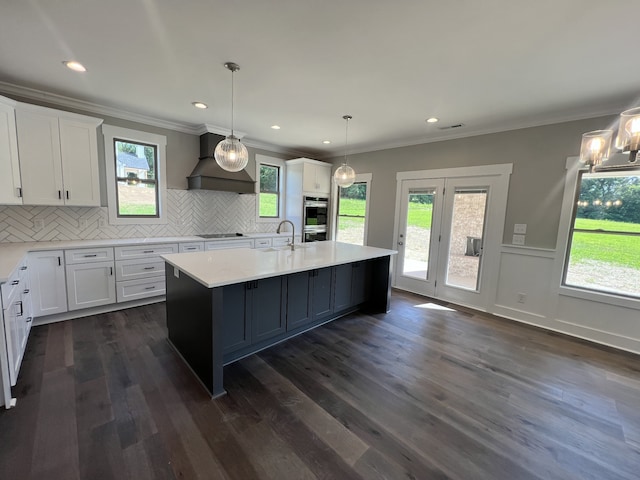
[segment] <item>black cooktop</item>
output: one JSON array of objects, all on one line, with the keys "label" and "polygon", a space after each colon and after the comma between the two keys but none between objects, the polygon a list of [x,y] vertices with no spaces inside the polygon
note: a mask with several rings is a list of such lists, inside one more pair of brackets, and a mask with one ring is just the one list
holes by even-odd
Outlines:
[{"label": "black cooktop", "polygon": [[244,235],[240,233],[214,233],[212,234],[203,234],[195,235],[206,239],[213,238],[221,238],[240,237]]}]

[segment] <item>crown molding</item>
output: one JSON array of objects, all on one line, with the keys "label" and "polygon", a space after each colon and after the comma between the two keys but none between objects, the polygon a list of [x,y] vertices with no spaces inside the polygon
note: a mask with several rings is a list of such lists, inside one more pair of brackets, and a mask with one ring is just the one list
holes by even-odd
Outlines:
[{"label": "crown molding", "polygon": [[40,101],[44,101],[59,106],[76,109],[96,114],[108,116],[184,133],[195,135],[199,135],[199,131],[202,127],[198,125],[162,119],[117,108],[77,99],[32,88],[20,86],[5,82],[0,81],[0,92],[7,94],[11,94],[30,99]]},{"label": "crown molding", "polygon": [[[544,119],[523,120],[510,123],[508,127],[498,125],[493,127],[470,129],[466,129],[452,133],[443,133],[427,137],[422,136],[389,142],[385,142],[349,149],[348,155],[352,155],[412,146],[471,137],[524,129],[595,118],[604,116],[617,115],[622,111],[629,108],[628,104],[619,105],[585,111],[549,116]],[[344,153],[316,155],[320,159],[331,159],[341,157]]]}]

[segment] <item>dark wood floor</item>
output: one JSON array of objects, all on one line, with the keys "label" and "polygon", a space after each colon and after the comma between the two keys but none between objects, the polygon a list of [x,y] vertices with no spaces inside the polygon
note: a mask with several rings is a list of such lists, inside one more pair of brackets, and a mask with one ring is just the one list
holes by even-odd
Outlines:
[{"label": "dark wood floor", "polygon": [[224,368],[227,396],[212,402],[166,342],[163,303],[145,307],[33,328],[17,388],[18,408],[0,412],[0,479],[107,479],[111,478],[212,479],[352,479],[640,479],[640,358],[474,312],[421,308],[429,299],[395,291],[390,315],[352,315]]}]

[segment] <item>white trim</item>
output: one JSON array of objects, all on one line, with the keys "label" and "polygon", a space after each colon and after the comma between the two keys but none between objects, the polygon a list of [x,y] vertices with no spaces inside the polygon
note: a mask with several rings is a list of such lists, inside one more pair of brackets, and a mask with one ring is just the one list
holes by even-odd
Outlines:
[{"label": "white trim", "polygon": [[[255,191],[256,193],[255,198],[256,206],[255,213],[256,223],[270,223],[282,221],[286,218],[286,201],[286,185],[285,181],[286,171],[286,165],[285,161],[281,159],[260,154],[255,154],[256,174]],[[279,167],[279,174],[278,217],[260,217],[259,211],[260,191],[260,165],[266,165]]]},{"label": "white trim", "polygon": [[468,177],[481,176],[508,175],[512,174],[513,164],[497,164],[481,166],[458,167],[428,170],[410,171],[399,172],[395,175],[397,180],[414,180],[423,179],[446,178]]},{"label": "white trim", "polygon": [[[365,219],[364,226],[364,232],[363,245],[367,246],[370,208],[372,177],[372,173],[361,173],[356,175],[354,183],[366,183]],[[331,240],[335,241],[337,237],[337,219],[339,198],[338,197],[338,186],[335,181],[332,181],[331,202],[331,219],[329,223],[334,225],[334,228],[331,228],[331,232],[330,236]],[[316,162],[322,164],[325,162]]]},{"label": "white trim", "polygon": [[[110,225],[132,225],[137,224],[142,225],[167,224],[167,199],[166,176],[166,136],[109,125],[103,125],[105,159],[109,220]],[[117,216],[116,205],[116,186],[114,162],[115,162],[114,138],[157,145],[158,164],[157,181],[159,206],[159,218],[123,218]]]},{"label": "white trim", "polygon": [[556,250],[552,249],[543,248],[537,247],[532,247],[508,244],[502,244],[501,249],[501,253],[515,254],[519,255],[528,256],[532,256],[553,259],[557,258],[556,257]]}]

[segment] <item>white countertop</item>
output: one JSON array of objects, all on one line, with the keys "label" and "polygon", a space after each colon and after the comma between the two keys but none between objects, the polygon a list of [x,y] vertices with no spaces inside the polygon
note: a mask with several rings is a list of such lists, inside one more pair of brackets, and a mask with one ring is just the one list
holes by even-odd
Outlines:
[{"label": "white countertop", "polygon": [[301,244],[293,252],[287,247],[280,247],[261,249],[240,249],[218,250],[190,253],[167,254],[162,256],[167,262],[205,286],[209,288],[293,273],[392,255],[397,251],[371,247],[366,247],[330,241]]}]

